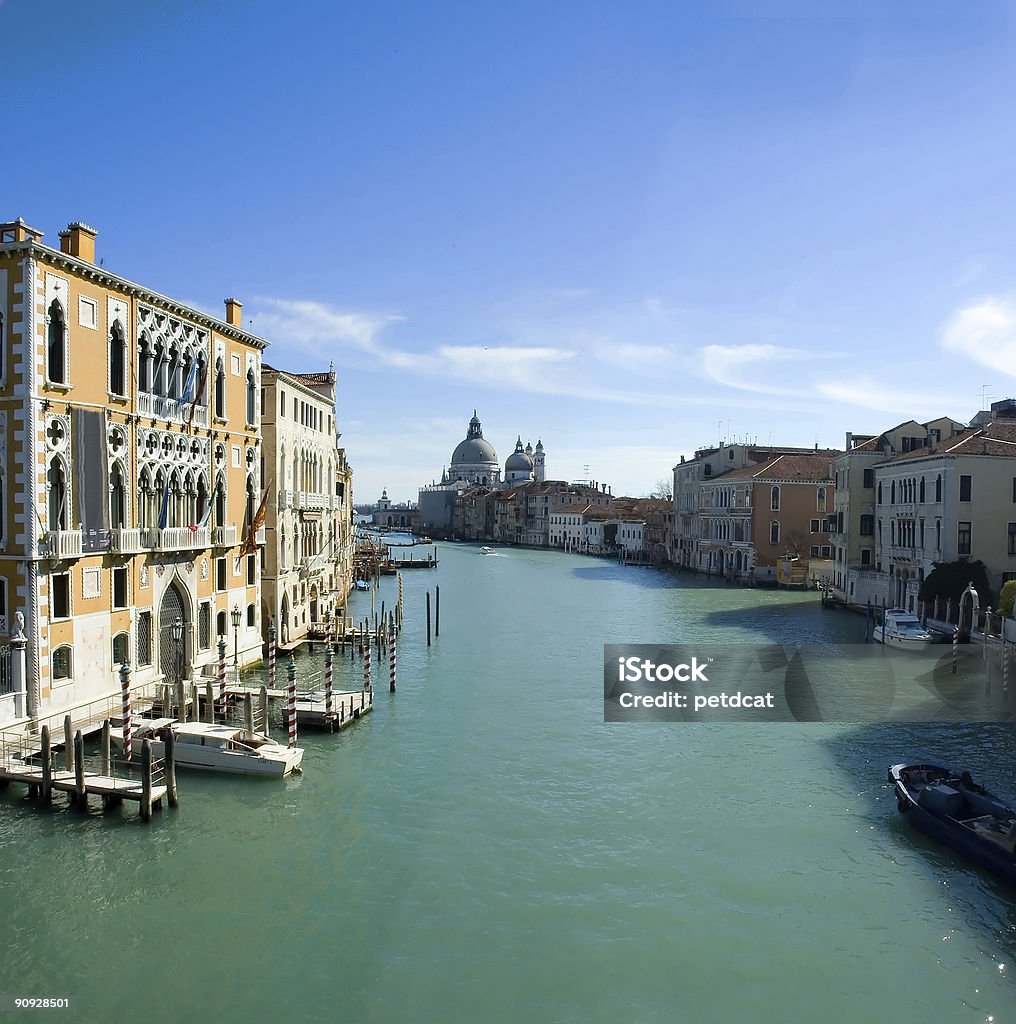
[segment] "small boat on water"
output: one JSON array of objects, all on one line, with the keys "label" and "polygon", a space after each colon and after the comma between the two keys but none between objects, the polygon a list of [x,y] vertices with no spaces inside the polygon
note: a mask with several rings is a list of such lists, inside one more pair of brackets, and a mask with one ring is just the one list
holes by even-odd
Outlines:
[{"label": "small boat on water", "polygon": [[872,635],[875,640],[888,646],[911,650],[923,649],[933,642],[932,634],[921,625],[920,621],[916,616],[901,609],[887,609],[884,614],[883,622],[874,626]]},{"label": "small boat on water", "polygon": [[1016,885],[1016,810],[974,782],[968,772],[956,773],[949,768],[932,764],[898,764],[890,767],[888,776],[895,789],[898,810],[910,824],[932,838],[948,846],[1008,881]]},{"label": "small boat on water", "polygon": [[496,550],[493,548],[488,546],[484,546],[480,548],[480,554],[491,555],[496,554]]},{"label": "small boat on water", "polygon": [[[235,726],[197,722],[182,723],[168,718],[136,720],[132,733],[132,758],[140,758],[142,740],[150,740],[153,757],[164,758],[166,738],[171,731],[175,740],[176,766],[238,774],[283,777],[300,768],[304,752],[303,748],[283,746],[267,736],[257,733],[250,735]],[[120,751],[123,746],[122,722],[110,729],[112,744]]]},{"label": "small boat on water", "polygon": [[355,590],[365,591],[369,590],[370,584],[365,580],[355,580]]}]

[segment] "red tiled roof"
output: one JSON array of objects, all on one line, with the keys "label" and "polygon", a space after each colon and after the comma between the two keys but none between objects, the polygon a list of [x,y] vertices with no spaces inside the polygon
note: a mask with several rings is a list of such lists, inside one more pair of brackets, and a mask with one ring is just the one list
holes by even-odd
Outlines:
[{"label": "red tiled roof", "polygon": [[788,454],[780,455],[759,466],[751,466],[725,473],[702,481],[703,486],[724,484],[732,480],[742,480],[794,482],[823,482],[832,480],[831,456],[827,453],[821,452],[815,454]]}]

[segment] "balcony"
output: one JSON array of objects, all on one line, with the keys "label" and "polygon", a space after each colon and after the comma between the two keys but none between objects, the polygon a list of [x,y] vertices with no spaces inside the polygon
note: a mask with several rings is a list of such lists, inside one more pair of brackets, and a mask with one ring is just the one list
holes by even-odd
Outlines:
[{"label": "balcony", "polygon": [[46,532],[45,541],[49,556],[62,559],[80,557],[82,553],[82,530],[59,530]]},{"label": "balcony", "polygon": [[261,526],[256,532],[255,539],[257,543],[263,545],[265,542],[266,534],[266,530],[265,526]]},{"label": "balcony", "polygon": [[226,548],[235,546],[237,542],[237,529],[235,525],[228,525],[213,528],[212,533],[212,546]]},{"label": "balcony", "polygon": [[144,549],[142,530],[137,528],[114,528],[110,534],[110,550],[115,553],[122,554],[129,554],[136,553]]},{"label": "balcony", "polygon": [[293,507],[294,503],[294,491],[290,489],[280,489],[278,492],[278,508],[282,510]]},{"label": "balcony", "polygon": [[137,412],[143,417],[150,417],[180,423],[191,423],[198,426],[208,427],[208,406],[199,404],[192,407],[192,403],[147,392],[137,392]]},{"label": "balcony", "polygon": [[147,546],[154,550],[168,551],[175,550],[199,550],[206,549],[209,545],[209,530],[203,526],[193,530],[188,527],[177,527],[162,529],[148,529]]},{"label": "balcony", "polygon": [[330,507],[328,496],[312,492],[300,492],[300,507],[305,510],[310,511],[319,511]]}]

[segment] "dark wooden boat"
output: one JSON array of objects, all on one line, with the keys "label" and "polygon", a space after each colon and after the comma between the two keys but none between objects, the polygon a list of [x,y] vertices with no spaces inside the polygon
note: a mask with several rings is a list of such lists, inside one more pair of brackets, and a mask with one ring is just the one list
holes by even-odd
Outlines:
[{"label": "dark wooden boat", "polygon": [[914,827],[1011,883],[1016,885],[1016,810],[974,782],[968,772],[957,773],[947,767],[931,764],[896,764],[889,769],[889,781],[894,785],[898,810]]}]

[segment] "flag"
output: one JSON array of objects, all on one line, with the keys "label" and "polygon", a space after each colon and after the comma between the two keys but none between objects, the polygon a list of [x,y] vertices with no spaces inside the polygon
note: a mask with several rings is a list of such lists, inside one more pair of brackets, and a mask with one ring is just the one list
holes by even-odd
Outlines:
[{"label": "flag", "polygon": [[181,404],[185,404],[194,401],[195,395],[196,378],[198,365],[198,361],[196,359],[191,362],[189,371],[181,397]]},{"label": "flag", "polygon": [[257,548],[256,533],[265,523],[269,490],[267,487],[259,506],[249,527],[248,535],[241,548],[240,552],[240,556],[256,553]]},{"label": "flag", "polygon": [[168,522],[169,488],[169,482],[167,481],[164,492],[159,516],[158,527],[161,530],[167,528]]},{"label": "flag", "polygon": [[[202,374],[197,391],[193,398],[188,416],[187,425],[191,426],[196,408],[204,395],[205,388],[208,374],[206,369]],[[196,360],[193,366],[197,367]]]},{"label": "flag", "polygon": [[206,512],[201,522],[196,525],[189,525],[187,528],[195,533],[199,529],[207,526],[211,515],[213,504],[211,500],[208,500]]}]

